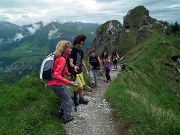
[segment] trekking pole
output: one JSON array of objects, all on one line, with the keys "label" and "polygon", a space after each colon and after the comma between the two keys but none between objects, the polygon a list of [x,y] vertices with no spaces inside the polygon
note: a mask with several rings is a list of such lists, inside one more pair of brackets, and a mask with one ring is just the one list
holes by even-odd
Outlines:
[{"label": "trekking pole", "polygon": [[[75,110],[77,113],[77,100],[76,89],[74,92],[74,100]],[[75,81],[78,85],[79,81],[78,80]]]},{"label": "trekking pole", "polygon": [[74,91],[74,99],[73,97],[74,100],[75,110],[77,113],[77,108],[76,99],[77,101],[76,91]]}]

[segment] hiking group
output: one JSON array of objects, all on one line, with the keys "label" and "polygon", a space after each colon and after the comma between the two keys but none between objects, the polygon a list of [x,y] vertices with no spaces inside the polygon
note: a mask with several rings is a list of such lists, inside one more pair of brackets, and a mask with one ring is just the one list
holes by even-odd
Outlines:
[{"label": "hiking group", "polygon": [[[84,99],[83,95],[84,91],[83,92],[83,87],[85,83],[83,76],[83,68],[85,69],[86,77],[90,77],[90,85],[93,89],[93,87],[97,87],[98,79],[98,75],[100,71],[102,74],[102,69],[104,66],[104,70],[106,78],[106,83],[111,82],[110,71],[112,68],[111,64],[112,58],[108,56],[108,52],[106,51],[103,52],[100,57],[96,54],[94,50],[91,50],[89,54],[88,62],[89,70],[88,70],[84,61],[84,53],[82,49],[81,48],[86,40],[86,36],[84,35],[77,35],[74,39],[74,47],[72,47],[72,45],[69,41],[65,40],[63,40],[59,41],[54,52],[53,53],[55,57],[53,64],[52,70],[52,74],[53,78],[49,79],[47,82],[47,84],[54,93],[60,98],[61,102],[60,108],[58,113],[59,113],[60,118],[61,117],[64,124],[69,122],[73,120],[72,111],[72,103],[73,99],[75,105],[84,104],[88,104],[88,100]],[[71,92],[67,86],[70,85],[76,87],[76,92],[75,90],[74,96]],[[73,76],[73,80],[65,78],[64,75],[69,76]],[[69,63],[69,69],[67,63]],[[116,67],[117,69],[117,64]]]}]

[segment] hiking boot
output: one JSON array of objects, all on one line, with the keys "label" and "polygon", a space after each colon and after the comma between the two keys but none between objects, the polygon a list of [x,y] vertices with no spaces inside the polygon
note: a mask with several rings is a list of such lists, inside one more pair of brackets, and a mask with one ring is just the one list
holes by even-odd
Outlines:
[{"label": "hiking boot", "polygon": [[93,88],[95,87],[94,83],[92,83],[90,87]]},{"label": "hiking boot", "polygon": [[104,82],[108,83],[111,83],[111,79]]},{"label": "hiking boot", "polygon": [[60,109],[58,112],[59,117],[61,118],[63,115],[63,110]]},{"label": "hiking boot", "polygon": [[[79,104],[79,102],[78,97],[73,97],[72,99],[75,105],[75,102],[77,107]],[[77,99],[74,99],[75,98]],[[75,101],[74,102],[74,100],[75,100]]]},{"label": "hiking boot", "polygon": [[96,84],[95,82],[94,87],[97,87],[97,83]]},{"label": "hiking boot", "polygon": [[84,99],[82,96],[79,100],[79,104],[88,104],[89,101]]},{"label": "hiking boot", "polygon": [[75,118],[72,116],[65,116],[67,117],[63,117],[62,122],[65,124],[73,120]]}]

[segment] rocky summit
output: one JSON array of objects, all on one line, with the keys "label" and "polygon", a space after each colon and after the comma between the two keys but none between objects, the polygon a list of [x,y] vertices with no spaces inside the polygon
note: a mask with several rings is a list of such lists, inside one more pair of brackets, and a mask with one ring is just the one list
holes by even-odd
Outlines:
[{"label": "rocky summit", "polygon": [[153,28],[154,29],[158,29],[160,31],[158,32],[166,33],[168,30],[168,24],[167,22],[159,21],[149,16],[149,10],[147,9],[143,6],[138,6],[133,9],[129,10],[126,16],[124,16],[123,21],[123,26],[119,21],[115,20],[111,20],[106,22],[98,27],[96,32],[96,36],[93,40],[92,44],[84,51],[88,53],[91,49],[92,49],[96,50],[100,55],[103,50],[108,50],[109,53],[112,53],[115,49],[120,54],[124,55],[125,54],[133,48],[134,46],[147,40],[151,37]]}]

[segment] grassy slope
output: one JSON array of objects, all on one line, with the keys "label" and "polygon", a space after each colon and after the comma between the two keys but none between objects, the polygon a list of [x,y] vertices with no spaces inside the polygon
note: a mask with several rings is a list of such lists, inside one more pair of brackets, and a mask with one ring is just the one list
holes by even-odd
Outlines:
[{"label": "grassy slope", "polygon": [[[32,73],[32,75],[23,77],[21,80],[17,81],[16,82],[13,86],[11,86],[7,84],[5,86],[0,80],[0,116],[1,120],[0,125],[0,135],[4,135],[8,134],[19,135],[36,134],[43,135],[41,134],[48,135],[52,135],[56,134],[61,135],[65,135],[66,133],[65,129],[64,129],[61,121],[60,120],[57,112],[61,101],[59,99],[50,89],[46,86],[44,81],[40,80],[37,73]],[[86,82],[89,82],[89,78],[85,78],[85,71],[84,74],[84,78]],[[77,88],[74,87],[69,87],[72,92]],[[85,59],[85,63],[87,64],[87,56]],[[69,80],[71,78],[65,77]],[[10,78],[8,79],[12,79],[14,78]]]},{"label": "grassy slope", "polygon": [[46,87],[44,83],[34,76],[29,76],[31,77],[25,77],[13,86],[4,85],[0,85],[0,116],[1,120],[0,125],[0,134],[4,135],[9,134],[17,135],[21,134],[45,134],[43,135],[58,134],[65,135],[65,131],[61,123],[59,120],[57,112],[57,108],[59,108],[60,101],[56,95],[49,89]]},{"label": "grassy slope", "polygon": [[[180,70],[180,64],[179,64],[171,59],[171,56],[180,55],[180,42],[178,38],[174,38],[170,36],[162,35],[155,32],[153,35],[156,35],[142,45],[138,45],[131,50],[126,56],[125,61],[129,70],[130,71],[126,70],[120,73],[113,83],[109,88],[106,94],[106,97],[111,103],[115,108],[117,115],[124,124],[128,134],[148,134],[180,134],[180,91],[179,93],[180,85],[180,74],[177,70],[178,67]],[[163,43],[163,41],[171,43],[169,45]]]}]

